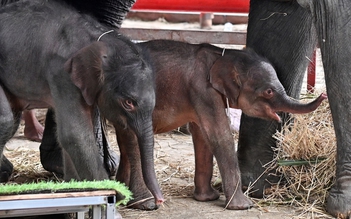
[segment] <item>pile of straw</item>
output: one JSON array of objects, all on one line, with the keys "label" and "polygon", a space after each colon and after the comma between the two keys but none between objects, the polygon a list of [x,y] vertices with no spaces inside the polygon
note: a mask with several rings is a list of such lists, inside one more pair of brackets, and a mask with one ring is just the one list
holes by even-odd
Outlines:
[{"label": "pile of straw", "polygon": [[19,149],[5,153],[7,157],[12,163],[14,167],[14,170],[10,180],[11,183],[27,183],[43,181],[52,180],[57,178],[54,174],[46,171],[42,166],[40,162],[40,156],[38,151],[31,150],[19,148]]},{"label": "pile of straw", "polygon": [[328,101],[324,101],[318,109],[311,113],[300,115],[294,115],[293,122],[284,126],[281,131],[276,133],[274,137],[277,141],[276,156],[274,161],[277,172],[281,174],[284,182],[273,186],[271,190],[264,200],[266,203],[287,204],[297,207],[302,210],[300,218],[332,218],[325,213],[324,208],[326,197],[335,177],[335,172],[336,140]]}]

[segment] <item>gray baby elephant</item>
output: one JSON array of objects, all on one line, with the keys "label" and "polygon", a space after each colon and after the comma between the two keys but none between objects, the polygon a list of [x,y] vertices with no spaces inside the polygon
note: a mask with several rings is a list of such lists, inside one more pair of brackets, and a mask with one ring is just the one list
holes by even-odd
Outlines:
[{"label": "gray baby elephant", "polygon": [[[136,134],[143,162],[143,175],[149,189],[157,199],[156,204],[163,203],[163,198],[156,179],[153,162],[153,150],[152,113],[155,103],[155,88],[152,70],[141,50],[127,39],[89,16],[80,14],[74,9],[62,2],[35,0],[24,0],[4,6],[0,10],[0,79],[1,83],[0,94],[0,156],[1,162],[0,169],[2,173],[8,171],[8,162],[2,154],[5,144],[13,135],[18,126],[21,113],[24,109],[45,108],[50,108],[54,110],[58,143],[70,157],[73,166],[64,164],[64,179],[97,180],[108,178],[108,175],[99,156],[93,129],[94,110],[96,106],[100,109],[102,116],[106,118],[117,128],[129,128]],[[10,173],[0,175],[2,181],[6,181]]]}]

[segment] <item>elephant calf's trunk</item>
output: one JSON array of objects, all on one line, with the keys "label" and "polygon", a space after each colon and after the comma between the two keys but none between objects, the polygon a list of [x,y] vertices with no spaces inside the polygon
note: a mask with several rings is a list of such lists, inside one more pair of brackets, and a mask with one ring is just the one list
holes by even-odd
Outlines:
[{"label": "elephant calf's trunk", "polygon": [[309,103],[306,104],[300,103],[297,101],[293,99],[291,99],[287,101],[287,105],[280,109],[279,110],[286,112],[288,112],[298,114],[308,113],[313,111],[321,104],[323,100],[327,99],[327,95],[323,93],[320,96],[313,101]]}]

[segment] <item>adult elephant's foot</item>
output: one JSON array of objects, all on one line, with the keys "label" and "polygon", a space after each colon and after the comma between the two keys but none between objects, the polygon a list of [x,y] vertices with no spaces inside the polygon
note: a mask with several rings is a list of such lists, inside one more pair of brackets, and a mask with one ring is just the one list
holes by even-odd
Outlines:
[{"label": "adult elephant's foot", "polygon": [[194,191],[194,199],[198,201],[210,201],[217,200],[220,196],[219,192],[213,188],[211,187],[213,186],[209,186],[205,188],[200,187],[196,187]]},{"label": "adult elephant's foot", "polygon": [[253,167],[253,171],[249,171],[243,172],[241,174],[242,183],[242,187],[243,191],[249,190],[248,192],[249,196],[256,198],[261,198],[265,195],[265,190],[271,188],[271,185],[274,184],[278,183],[281,179],[281,177],[274,174],[272,172],[268,173],[264,173],[265,169],[263,168],[259,170],[255,171]]},{"label": "adult elephant's foot", "polygon": [[329,196],[327,197],[326,204],[326,210],[331,214],[336,217],[341,218],[351,218],[351,178],[349,177],[342,177],[344,178],[339,178],[329,192]]},{"label": "adult elephant's foot", "polygon": [[253,202],[244,195],[241,191],[237,191],[234,196],[235,197],[226,197],[226,204],[225,208],[231,210],[245,210],[250,208],[253,206]]}]

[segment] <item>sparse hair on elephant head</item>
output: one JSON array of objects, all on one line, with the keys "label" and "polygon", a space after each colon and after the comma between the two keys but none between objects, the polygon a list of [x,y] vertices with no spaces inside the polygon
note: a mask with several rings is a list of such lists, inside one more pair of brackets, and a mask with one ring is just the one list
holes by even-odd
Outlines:
[{"label": "sparse hair on elephant head", "polygon": [[107,58],[107,49],[106,45],[102,42],[94,42],[89,45],[81,49],[76,53],[65,63],[64,67],[65,71],[69,73],[72,81],[76,86],[80,89],[86,103],[90,106],[94,103],[103,83],[104,77],[102,66],[103,60]]},{"label": "sparse hair on elephant head", "polygon": [[325,94],[321,94],[317,99],[307,104],[302,104],[288,96],[283,86],[280,82],[278,78],[275,70],[268,60],[256,54],[252,49],[247,48],[244,50],[226,50],[223,56],[217,59],[210,70],[210,82],[214,88],[228,99],[229,107],[241,109],[248,116],[281,121],[276,112],[307,113],[316,109],[323,100],[327,98]]},{"label": "sparse hair on elephant head", "polygon": [[264,63],[270,65],[267,59],[261,57],[250,48],[246,48],[243,50],[226,50],[220,58],[216,60],[210,70],[210,82],[214,88],[222,94],[226,96],[229,100],[231,107],[238,108],[238,99],[244,84],[249,80],[255,79],[256,80],[263,80],[263,77],[267,77],[269,75],[266,68],[265,70],[261,65]]}]

